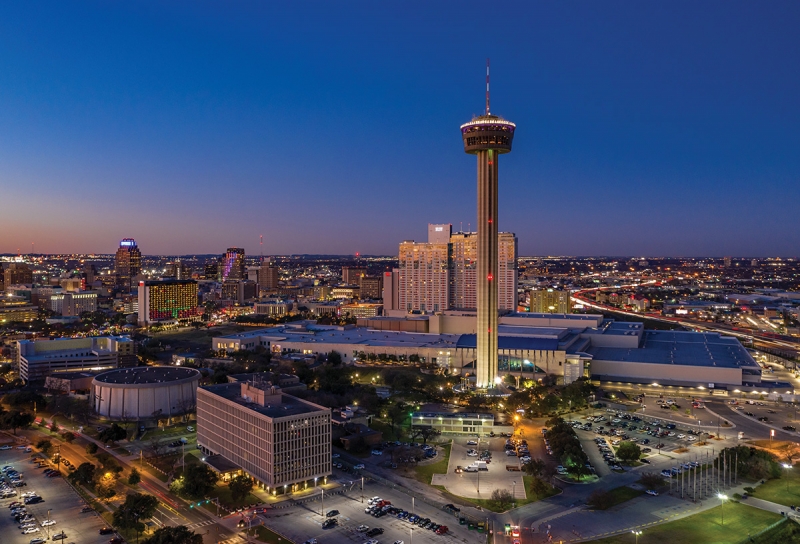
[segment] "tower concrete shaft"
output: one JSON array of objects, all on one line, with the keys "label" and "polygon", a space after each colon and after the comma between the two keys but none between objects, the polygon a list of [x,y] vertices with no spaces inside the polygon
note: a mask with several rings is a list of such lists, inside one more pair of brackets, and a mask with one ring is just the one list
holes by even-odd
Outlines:
[{"label": "tower concrete shaft", "polygon": [[462,137],[466,154],[477,155],[477,188],[478,244],[476,289],[477,293],[477,318],[476,385],[480,388],[493,387],[498,370],[498,270],[499,266],[498,215],[498,155],[510,152],[515,130],[514,124],[488,112],[461,126]]},{"label": "tower concrete shaft", "polygon": [[494,383],[498,366],[498,337],[497,333],[498,319],[498,228],[497,224],[498,202],[498,163],[499,155],[493,148],[477,152],[477,192],[478,244],[476,289],[477,293],[477,354],[476,377],[478,387],[491,387]]}]

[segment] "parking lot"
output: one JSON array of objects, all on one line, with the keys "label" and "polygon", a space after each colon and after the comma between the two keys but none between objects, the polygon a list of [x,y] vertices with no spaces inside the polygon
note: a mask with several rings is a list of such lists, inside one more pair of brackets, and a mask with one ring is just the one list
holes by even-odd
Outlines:
[{"label": "parking lot", "polygon": [[[504,489],[512,491],[516,497],[522,499],[526,498],[521,471],[507,471],[507,466],[518,468],[521,466],[518,457],[505,454],[505,448],[506,438],[464,438],[460,437],[453,440],[447,474],[434,476],[433,485],[443,485],[450,492],[456,495],[471,498],[488,498],[494,489]],[[475,472],[465,472],[456,473],[457,466],[464,468],[480,460],[480,454],[488,450],[491,455],[491,459],[486,465],[486,469]],[[472,449],[477,455],[471,456],[467,453]],[[470,445],[469,442],[478,442]]]},{"label": "parking lot", "polygon": [[[104,524],[101,518],[93,512],[81,513],[83,502],[62,477],[49,478],[43,475],[44,468],[38,468],[36,464],[30,462],[31,454],[17,448],[8,450],[0,450],[0,467],[10,465],[22,474],[27,486],[15,488],[19,495],[30,491],[43,498],[43,502],[26,505],[27,512],[34,518],[39,531],[35,533],[23,535],[18,523],[14,520],[8,507],[14,501],[22,501],[23,498],[11,497],[0,500],[0,540],[5,544],[29,544],[33,538],[45,538],[49,540],[63,532],[65,536],[63,543],[78,542],[82,544],[93,544],[108,543],[110,536],[99,536],[99,530]],[[49,517],[55,524],[45,527],[40,524]]]},{"label": "parking lot", "polygon": [[[345,495],[325,496],[324,511],[339,510],[337,526],[326,529],[321,528],[327,518],[321,514],[322,502],[317,501],[291,507],[285,510],[274,510],[262,515],[270,526],[294,541],[300,543],[315,537],[320,542],[346,542],[363,543],[373,538],[382,543],[392,543],[399,540],[410,544],[412,529],[414,541],[447,544],[458,542],[485,542],[485,535],[468,529],[466,525],[459,525],[459,520],[453,514],[419,501],[412,504],[412,499],[408,495],[377,484],[369,484],[365,490],[365,502],[361,502],[360,491],[351,496]],[[448,526],[448,532],[442,536],[391,515],[376,518],[365,512],[369,498],[379,496],[390,501],[393,506],[429,519],[433,522]],[[384,534],[371,537],[357,530],[362,524],[370,528],[378,527],[384,529]]]}]

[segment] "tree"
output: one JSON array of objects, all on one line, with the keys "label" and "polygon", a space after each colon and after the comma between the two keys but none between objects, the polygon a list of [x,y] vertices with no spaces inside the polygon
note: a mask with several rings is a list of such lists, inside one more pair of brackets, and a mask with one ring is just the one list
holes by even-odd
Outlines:
[{"label": "tree", "polygon": [[76,436],[75,434],[69,431],[66,431],[62,436],[64,440],[68,443],[72,443],[75,440]]},{"label": "tree", "polygon": [[48,439],[43,439],[38,442],[37,442],[35,446],[43,453],[47,455],[52,448],[52,442]]},{"label": "tree", "polygon": [[664,478],[660,474],[648,472],[642,474],[639,481],[641,484],[649,489],[656,489],[660,487],[664,484]]},{"label": "tree", "polygon": [[116,480],[112,477],[100,476],[94,484],[96,494],[101,498],[108,499],[114,497],[116,493]]},{"label": "tree", "polygon": [[81,484],[87,486],[93,481],[96,468],[93,464],[86,462],[78,466],[76,470],[69,475],[68,478],[71,482]]},{"label": "tree", "polygon": [[90,442],[86,447],[85,449],[87,453],[92,455],[97,453],[98,449],[98,447],[96,443],[92,442]]},{"label": "tree", "polygon": [[595,509],[604,510],[613,505],[614,499],[610,493],[601,489],[599,489],[592,492],[587,499],[587,504]]},{"label": "tree", "polygon": [[546,469],[546,463],[542,459],[536,458],[527,463],[523,465],[523,469],[527,475],[533,476],[537,478],[541,477],[544,473]]},{"label": "tree", "polygon": [[542,498],[547,495],[551,488],[546,482],[539,477],[534,476],[531,482],[531,490],[538,498]]},{"label": "tree", "polygon": [[429,426],[414,425],[416,426],[412,426],[411,437],[413,440],[420,436],[423,440],[423,444],[427,444],[427,439],[431,438],[440,434],[440,431]]},{"label": "tree", "polygon": [[155,531],[152,536],[142,542],[142,544],[203,544],[202,535],[194,533],[185,526],[176,526],[178,527],[165,526]]},{"label": "tree", "polygon": [[400,423],[405,419],[408,408],[406,404],[401,402],[398,402],[388,408],[387,414],[392,426],[393,434],[398,437],[396,426]]},{"label": "tree", "polygon": [[157,457],[161,455],[168,445],[164,439],[153,436],[147,443],[147,449],[152,452],[153,456]]},{"label": "tree", "polygon": [[136,530],[138,540],[138,533],[144,530],[144,524],[139,520],[151,518],[155,512],[158,505],[158,499],[152,495],[140,493],[128,494],[125,501],[113,514],[113,523],[119,528],[125,530]]},{"label": "tree", "polygon": [[497,508],[501,510],[505,510],[511,506],[514,502],[514,498],[511,492],[507,489],[496,489],[491,492],[490,500],[495,504]]},{"label": "tree", "polygon": [[136,468],[133,468],[128,478],[128,484],[133,485],[137,485],[141,480],[141,476],[139,472]]},{"label": "tree", "polygon": [[240,475],[231,479],[228,486],[230,490],[232,499],[235,501],[242,499],[248,495],[254,486],[254,483],[252,479],[245,475]]},{"label": "tree", "polygon": [[620,444],[618,449],[616,455],[619,459],[623,461],[630,462],[636,461],[640,458],[641,454],[641,448],[633,442],[625,441]]},{"label": "tree", "polygon": [[99,440],[105,443],[111,442],[115,442],[123,439],[127,437],[127,433],[125,429],[114,422],[111,426],[103,430],[98,436],[98,440]]},{"label": "tree", "polygon": [[338,366],[342,364],[342,358],[340,354],[336,351],[334,350],[329,353],[327,359],[328,363],[332,365],[333,366]]},{"label": "tree", "polygon": [[196,404],[195,400],[191,397],[184,397],[178,400],[178,408],[183,418],[184,423],[189,421],[189,415],[196,411]]},{"label": "tree", "polygon": [[204,497],[210,493],[214,488],[218,479],[217,475],[211,468],[204,464],[190,464],[186,469],[182,478],[181,490],[183,494],[192,499],[199,499]]},{"label": "tree", "polygon": [[15,436],[17,429],[23,429],[28,427],[33,423],[34,419],[33,415],[29,413],[21,412],[17,410],[14,410],[4,413],[0,422],[4,428],[13,430]]}]

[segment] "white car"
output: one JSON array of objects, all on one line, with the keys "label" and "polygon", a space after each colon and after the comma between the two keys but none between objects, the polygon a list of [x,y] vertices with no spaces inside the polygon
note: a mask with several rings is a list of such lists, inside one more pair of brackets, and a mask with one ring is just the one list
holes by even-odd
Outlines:
[{"label": "white car", "polygon": [[22,530],[22,534],[31,534],[35,533],[40,532],[40,528],[38,527],[31,527],[27,529],[26,528],[23,532]]},{"label": "white car", "polygon": [[8,450],[12,449],[12,446],[8,445],[2,445],[4,446],[0,446],[0,450]]},{"label": "white car", "polygon": [[369,530],[369,526],[365,525],[361,524],[363,525],[358,526],[357,531],[360,532],[365,532]]},{"label": "white car", "polygon": [[473,457],[477,457],[478,456],[478,452],[474,450],[469,450],[466,452],[467,456]]},{"label": "white car", "polygon": [[476,445],[478,444],[477,441],[473,440],[469,440],[467,443],[467,445],[473,446],[471,445]]},{"label": "white car", "polygon": [[686,435],[684,434],[678,434],[677,437],[679,439],[685,439],[686,437]]},{"label": "white car", "polygon": [[365,468],[365,465],[363,464],[357,464],[352,467],[356,470],[361,470]]},{"label": "white car", "polygon": [[381,450],[372,450],[371,454],[376,456],[380,456],[383,455],[383,451]]},{"label": "white car", "polygon": [[50,519],[49,519],[41,522],[41,526],[44,527],[51,526],[56,524],[56,520]]},{"label": "white car", "polygon": [[689,436],[687,439],[688,441],[693,442],[697,440],[697,438],[693,436]]},{"label": "white car", "polygon": [[648,495],[657,496],[660,494],[654,490],[647,490],[646,492]]},{"label": "white car", "polygon": [[375,539],[371,539],[367,541],[363,544],[379,544],[379,541]]}]

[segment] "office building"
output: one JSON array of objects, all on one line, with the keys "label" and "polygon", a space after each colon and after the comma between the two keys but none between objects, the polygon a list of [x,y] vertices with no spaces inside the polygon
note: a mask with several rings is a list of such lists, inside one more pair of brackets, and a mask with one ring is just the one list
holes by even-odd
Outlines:
[{"label": "office building", "polygon": [[359,284],[359,281],[362,276],[366,275],[367,271],[366,268],[357,267],[353,267],[344,266],[342,269],[342,283],[351,285],[355,285]]},{"label": "office building", "polygon": [[212,280],[218,279],[219,275],[220,262],[218,259],[214,259],[205,263],[203,271],[203,275],[205,279]]},{"label": "office building", "polygon": [[360,295],[362,299],[380,299],[382,295],[382,286],[383,280],[382,276],[364,276],[359,277]]},{"label": "office building", "polygon": [[223,258],[220,281],[233,280],[240,280],[247,279],[245,267],[245,253],[243,248],[228,248]]},{"label": "office building", "polygon": [[487,82],[486,109],[484,115],[474,118],[460,127],[465,152],[477,156],[477,219],[478,253],[476,266],[477,314],[477,387],[493,387],[495,380],[498,356],[498,347],[497,343],[499,258],[498,227],[498,192],[499,154],[510,153],[516,125],[490,113],[489,92],[489,71],[487,62]]},{"label": "office building", "polygon": [[97,292],[84,292],[68,292],[50,295],[50,308],[56,315],[67,316],[79,316],[86,312],[93,312],[97,311]]},{"label": "office building", "polygon": [[249,268],[247,277],[258,284],[259,291],[273,291],[278,288],[278,281],[280,281],[280,273],[278,267],[270,262],[262,262],[260,266],[256,266]]},{"label": "office building", "polygon": [[117,286],[125,292],[129,292],[131,287],[132,280],[141,273],[142,254],[134,239],[130,238],[126,238],[121,241],[115,256],[115,267],[117,279]]},{"label": "office building", "polygon": [[546,289],[542,290],[533,290],[529,292],[529,311],[533,313],[551,313],[566,314],[571,313],[572,305],[569,291],[562,291],[551,289]]},{"label": "office building", "polygon": [[139,320],[139,325],[149,325],[156,322],[167,321],[190,321],[199,319],[202,314],[202,309],[198,303],[198,283],[193,280],[153,280],[139,282],[138,298]]},{"label": "office building", "polygon": [[14,285],[29,285],[33,284],[33,272],[29,265],[25,263],[8,263],[3,273],[5,289]]},{"label": "office building", "polygon": [[354,318],[369,318],[381,315],[383,307],[382,304],[368,303],[355,303],[351,304],[343,304],[340,308],[340,316]]},{"label": "office building", "polygon": [[129,337],[113,336],[100,337],[44,339],[36,340],[17,340],[17,363],[21,378],[27,382],[44,378],[57,372],[104,370],[125,366],[133,366],[136,362],[135,343]]},{"label": "office building", "polygon": [[197,446],[206,456],[206,462],[221,472],[244,473],[253,478],[269,493],[280,494],[297,491],[323,482],[331,473],[331,410],[284,393],[270,382],[254,380],[202,387],[197,391]]},{"label": "office building", "polygon": [[31,304],[24,300],[18,300],[8,301],[7,299],[0,302],[0,323],[25,322],[29,322],[37,319],[39,312],[39,308]]},{"label": "office building", "polygon": [[238,304],[243,304],[247,301],[257,298],[258,294],[258,286],[256,282],[244,279],[246,280],[228,280],[222,283],[221,296],[223,300],[230,300],[234,301]]},{"label": "office building", "polygon": [[172,278],[181,280],[184,279],[191,279],[192,271],[184,262],[177,260],[166,264],[164,276],[166,278]]},{"label": "office building", "polygon": [[400,273],[399,269],[395,269],[383,273],[382,290],[382,296],[384,311],[400,311],[399,302],[399,281]]}]

